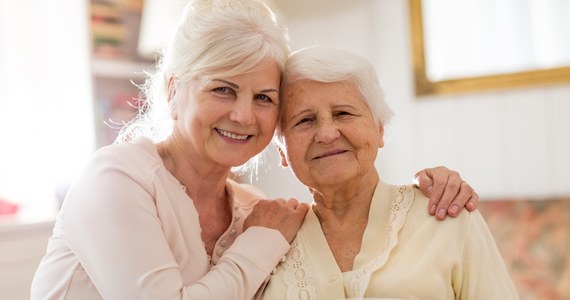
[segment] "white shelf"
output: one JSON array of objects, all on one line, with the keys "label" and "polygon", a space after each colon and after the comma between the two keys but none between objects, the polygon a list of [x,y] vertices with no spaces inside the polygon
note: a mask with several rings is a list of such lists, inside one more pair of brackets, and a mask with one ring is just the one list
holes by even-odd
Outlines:
[{"label": "white shelf", "polygon": [[113,78],[128,79],[141,79],[145,78],[144,71],[148,70],[152,67],[152,63],[148,62],[144,62],[128,60],[114,59],[110,59],[92,58],[92,72],[94,76],[101,77]]}]

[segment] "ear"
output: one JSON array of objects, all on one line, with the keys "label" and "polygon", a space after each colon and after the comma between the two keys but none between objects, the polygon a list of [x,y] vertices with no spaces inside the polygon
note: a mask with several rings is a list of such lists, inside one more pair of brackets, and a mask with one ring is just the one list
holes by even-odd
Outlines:
[{"label": "ear", "polygon": [[287,167],[289,166],[287,161],[286,156],[283,150],[280,146],[276,145],[276,147],[279,153],[281,160],[281,166],[283,167]]},{"label": "ear", "polygon": [[380,122],[378,126],[379,128],[379,144],[379,148],[383,148],[384,146],[383,135],[384,137],[384,127]]},{"label": "ear", "polygon": [[173,120],[177,120],[178,116],[173,102],[173,99],[176,93],[175,80],[174,76],[171,76],[168,81],[168,96],[167,100],[171,111],[171,117]]}]

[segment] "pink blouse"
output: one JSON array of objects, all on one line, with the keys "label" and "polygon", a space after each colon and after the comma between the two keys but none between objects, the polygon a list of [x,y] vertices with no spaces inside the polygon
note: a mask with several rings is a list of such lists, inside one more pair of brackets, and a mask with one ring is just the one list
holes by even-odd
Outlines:
[{"label": "pink blouse", "polygon": [[279,231],[260,227],[252,227],[243,232],[243,222],[259,199],[264,198],[263,194],[253,186],[240,184],[228,179],[226,188],[233,203],[233,215],[232,224],[216,243],[211,259],[207,254],[202,243],[198,214],[185,189],[164,166],[155,146],[149,139],[141,138],[134,142],[108,146],[99,149],[82,175],[71,187],[60,211],[44,257],[37,270],[32,285],[30,299],[251,299],[255,293],[290,247]]}]

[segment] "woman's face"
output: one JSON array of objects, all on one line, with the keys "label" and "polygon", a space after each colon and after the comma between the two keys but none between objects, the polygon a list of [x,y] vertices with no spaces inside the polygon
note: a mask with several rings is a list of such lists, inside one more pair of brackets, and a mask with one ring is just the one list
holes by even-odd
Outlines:
[{"label": "woman's face", "polygon": [[383,128],[375,121],[371,112],[354,84],[350,82],[322,83],[306,80],[299,80],[285,87],[285,92],[282,99],[283,113],[281,124],[285,147],[281,152],[282,164],[290,167],[299,180],[308,187],[318,188],[328,185],[338,185],[344,183],[349,183],[373,171],[378,148],[383,147]]},{"label": "woman's face", "polygon": [[183,84],[184,98],[179,97],[172,113],[174,124],[173,136],[176,141],[183,144],[184,149],[190,157],[195,157],[207,163],[212,162],[216,164],[230,167],[242,165],[265,148],[271,140],[274,132],[278,115],[280,74],[277,64],[273,63],[265,63],[249,73],[227,78],[195,78]]}]

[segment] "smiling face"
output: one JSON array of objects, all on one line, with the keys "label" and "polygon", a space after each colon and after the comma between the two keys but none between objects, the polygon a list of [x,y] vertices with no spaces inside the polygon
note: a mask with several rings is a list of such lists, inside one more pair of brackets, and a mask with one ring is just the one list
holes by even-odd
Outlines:
[{"label": "smiling face", "polygon": [[289,166],[300,181],[307,186],[318,189],[332,185],[346,184],[375,173],[374,162],[379,148],[383,147],[383,127],[378,125],[355,85],[351,82],[322,83],[308,80],[299,80],[287,85],[284,89],[281,128],[284,141],[284,149],[280,150],[283,166]]},{"label": "smiling face", "polygon": [[189,156],[207,163],[211,163],[229,167],[242,165],[265,148],[271,140],[276,124],[278,113],[280,72],[276,63],[266,63],[259,66],[251,72],[242,75],[226,78],[195,78],[188,81],[182,86],[182,95],[175,95],[177,104],[173,108],[172,114],[174,121],[173,139],[180,145]]}]

